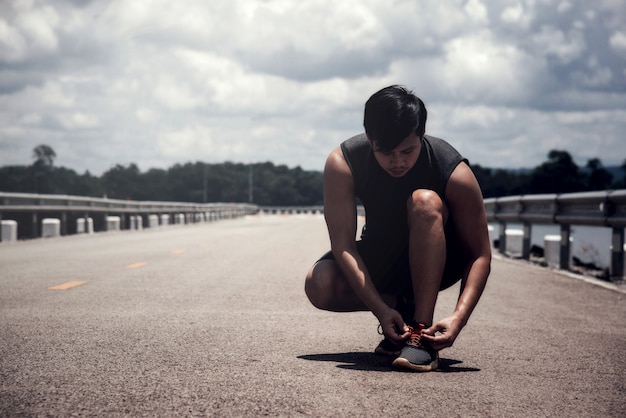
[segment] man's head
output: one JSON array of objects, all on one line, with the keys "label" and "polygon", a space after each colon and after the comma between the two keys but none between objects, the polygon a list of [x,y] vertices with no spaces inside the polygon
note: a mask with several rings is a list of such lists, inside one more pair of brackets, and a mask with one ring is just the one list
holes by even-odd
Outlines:
[{"label": "man's head", "polygon": [[420,139],[425,131],[427,113],[424,103],[407,88],[398,85],[394,85],[382,89],[371,96],[365,104],[364,121],[365,132],[370,140],[381,150],[390,151],[394,149],[408,136],[414,132]]}]

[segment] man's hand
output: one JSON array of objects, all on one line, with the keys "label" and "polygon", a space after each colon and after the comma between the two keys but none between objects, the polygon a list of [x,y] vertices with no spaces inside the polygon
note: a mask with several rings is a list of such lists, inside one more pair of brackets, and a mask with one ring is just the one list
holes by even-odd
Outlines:
[{"label": "man's hand", "polygon": [[[451,316],[441,320],[423,331],[422,336],[424,340],[429,342],[432,348],[438,351],[447,347],[451,347],[463,327],[463,325],[460,320],[453,316]],[[436,335],[437,331],[441,334]]]},{"label": "man's hand", "polygon": [[410,336],[409,329],[403,320],[399,312],[390,308],[381,313],[378,317],[384,336],[396,344],[400,344],[406,340]]}]

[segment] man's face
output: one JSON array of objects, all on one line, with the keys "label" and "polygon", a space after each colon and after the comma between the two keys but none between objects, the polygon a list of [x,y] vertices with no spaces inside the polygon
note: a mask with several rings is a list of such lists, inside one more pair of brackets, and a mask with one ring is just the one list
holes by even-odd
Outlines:
[{"label": "man's face", "polygon": [[404,176],[416,164],[421,148],[421,144],[420,137],[414,132],[408,136],[394,149],[390,151],[383,151],[377,146],[376,142],[370,141],[375,157],[378,163],[390,176],[398,178]]}]

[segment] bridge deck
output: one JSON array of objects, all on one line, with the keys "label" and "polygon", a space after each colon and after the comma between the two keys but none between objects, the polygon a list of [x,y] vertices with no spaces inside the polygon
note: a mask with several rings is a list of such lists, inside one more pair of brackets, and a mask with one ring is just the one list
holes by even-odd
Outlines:
[{"label": "bridge deck", "polygon": [[[418,374],[392,372],[389,360],[370,353],[379,340],[375,318],[369,313],[334,314],[313,309],[303,294],[303,277],[310,264],[327,248],[327,235],[320,215],[260,216],[202,224],[18,242],[0,246],[0,416],[35,415],[230,415],[397,416],[411,413],[423,416],[503,415],[508,416],[623,416],[626,412],[626,326],[626,294],[619,287],[607,288],[522,262],[496,259],[485,295],[454,347],[442,352],[444,372]],[[458,291],[456,287],[441,294],[436,313],[438,318],[452,311]]]}]

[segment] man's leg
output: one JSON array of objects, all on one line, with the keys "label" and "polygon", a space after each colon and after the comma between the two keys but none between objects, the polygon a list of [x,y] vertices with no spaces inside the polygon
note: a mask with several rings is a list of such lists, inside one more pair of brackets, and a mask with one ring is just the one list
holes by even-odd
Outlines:
[{"label": "man's leg", "polygon": [[[367,311],[367,308],[354,292],[344,277],[334,260],[330,259],[322,259],[317,262],[309,271],[306,277],[305,284],[305,292],[313,305],[320,309],[338,312]],[[381,295],[390,306],[394,306],[395,302],[395,298],[389,295]]]},{"label": "man's leg", "polygon": [[440,287],[446,259],[446,240],[444,229],[448,214],[445,204],[434,191],[420,189],[413,192],[407,203],[407,212],[409,228],[409,262],[414,295],[415,307],[414,318],[416,322],[431,325],[433,320],[434,310]]},{"label": "man's leg", "polygon": [[428,190],[415,190],[407,203],[407,209],[409,229],[409,264],[415,302],[414,321],[410,324],[411,334],[406,344],[392,364],[395,367],[407,370],[422,372],[435,370],[438,366],[438,354],[430,345],[422,341],[422,331],[428,326],[432,325],[434,310],[445,266],[446,254],[446,242],[444,228],[447,217],[447,209],[442,201],[436,193]]}]

